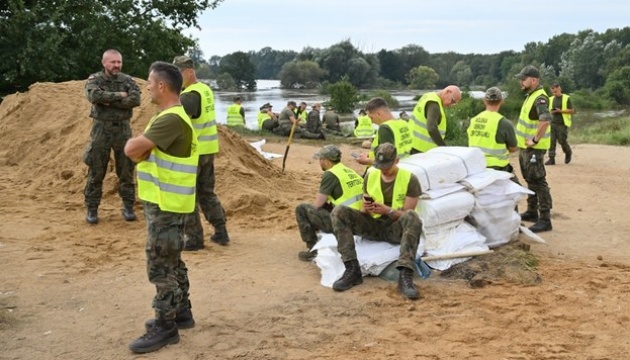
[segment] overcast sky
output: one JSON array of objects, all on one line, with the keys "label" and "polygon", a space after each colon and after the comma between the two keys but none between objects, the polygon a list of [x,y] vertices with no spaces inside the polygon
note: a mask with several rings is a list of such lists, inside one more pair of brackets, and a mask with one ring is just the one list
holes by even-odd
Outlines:
[{"label": "overcast sky", "polygon": [[582,30],[591,29],[601,33],[610,28],[622,28],[630,25],[630,1],[601,0],[597,1],[537,1],[443,0],[439,1],[413,0],[226,0],[215,9],[204,12],[200,17],[201,31],[192,29],[186,32],[198,39],[205,58],[215,55],[223,56],[236,51],[257,51],[266,46],[279,50],[301,51],[304,47],[325,48],[348,38],[362,52],[373,53],[382,49],[395,50],[409,44],[419,45],[431,53],[446,52],[491,54],[506,50],[522,51],[526,43],[533,41],[545,42],[555,35],[566,33],[575,34]]}]

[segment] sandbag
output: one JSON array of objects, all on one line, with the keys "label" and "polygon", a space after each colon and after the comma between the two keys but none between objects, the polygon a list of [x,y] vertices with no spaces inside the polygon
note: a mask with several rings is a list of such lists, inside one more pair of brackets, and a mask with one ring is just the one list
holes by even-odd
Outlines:
[{"label": "sandbag", "polygon": [[455,221],[464,219],[470,213],[473,208],[475,203],[475,199],[473,195],[466,191],[461,190],[435,199],[420,199],[415,210],[423,221],[423,226],[426,228],[448,223]]}]

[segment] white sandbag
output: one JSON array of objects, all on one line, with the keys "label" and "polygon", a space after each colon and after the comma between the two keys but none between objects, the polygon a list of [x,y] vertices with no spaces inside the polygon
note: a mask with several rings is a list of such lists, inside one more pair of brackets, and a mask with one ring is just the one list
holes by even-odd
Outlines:
[{"label": "white sandbag", "polygon": [[463,219],[471,212],[475,204],[475,199],[473,195],[466,191],[459,191],[434,199],[420,199],[415,210],[423,221],[423,226],[427,228]]},{"label": "white sandbag", "polygon": [[464,165],[466,169],[467,176],[473,175],[477,173],[485,171],[486,167],[486,161],[484,153],[478,148],[474,147],[452,146],[441,146],[432,149],[427,152],[429,154],[443,154],[459,158]]},{"label": "white sandbag", "polygon": [[465,189],[465,186],[459,183],[454,183],[452,184],[448,184],[443,187],[431,189],[426,190],[422,189],[422,193],[420,197],[422,199],[434,199],[451,194],[452,193]]},{"label": "white sandbag", "polygon": [[[488,250],[488,246],[485,245],[485,238],[472,226],[466,222],[463,222],[456,227],[441,233],[440,247],[425,250],[425,254],[429,256],[435,256],[459,253],[483,251]],[[471,258],[470,257],[464,258],[448,259],[444,260],[428,261],[427,264],[432,268],[440,270],[445,270],[456,264],[463,262]]]},{"label": "white sandbag", "polygon": [[470,175],[464,179],[459,182],[461,184],[465,186],[468,191],[474,193],[484,188],[498,180],[504,180],[512,178],[512,174],[504,171],[500,171],[492,169],[485,169],[484,171],[474,174]]},{"label": "white sandbag", "polygon": [[496,247],[507,243],[517,238],[519,234],[520,221],[521,221],[519,214],[514,209],[514,202],[508,201],[502,204],[500,203],[489,204],[481,206],[476,206],[471,213],[471,217],[476,224],[477,229],[486,239],[485,244],[490,248]]}]

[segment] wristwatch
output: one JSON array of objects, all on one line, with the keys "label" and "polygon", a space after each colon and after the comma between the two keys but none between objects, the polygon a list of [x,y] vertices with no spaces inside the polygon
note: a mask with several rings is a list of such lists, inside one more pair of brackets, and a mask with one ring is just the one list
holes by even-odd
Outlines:
[{"label": "wristwatch", "polygon": [[532,139],[531,139],[534,144],[538,144],[540,142],[536,140],[535,137],[536,136],[532,137]]}]

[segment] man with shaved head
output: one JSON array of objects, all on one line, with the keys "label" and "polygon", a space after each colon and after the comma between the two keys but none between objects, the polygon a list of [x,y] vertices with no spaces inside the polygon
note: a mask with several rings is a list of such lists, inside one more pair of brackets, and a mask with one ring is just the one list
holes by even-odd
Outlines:
[{"label": "man with shaved head", "polygon": [[117,50],[109,49],[103,53],[102,60],[103,71],[90,75],[85,86],[85,94],[91,105],[90,117],[94,120],[89,141],[84,154],[84,161],[88,168],[87,183],[84,190],[85,202],[87,209],[86,221],[90,224],[96,224],[99,220],[97,211],[101,201],[103,181],[107,171],[111,149],[114,153],[115,169],[120,182],[118,191],[123,201],[123,208],[122,215],[126,221],[135,221],[136,217],[133,207],[135,200],[135,190],[133,178],[134,163],[124,154],[124,146],[132,134],[130,124],[133,108],[140,105],[141,97],[140,89],[132,77],[121,72],[122,64],[122,55]]},{"label": "man with shaved head", "polygon": [[412,154],[424,152],[438,146],[446,146],[444,139],[446,133],[447,121],[444,109],[458,103],[461,99],[461,90],[456,85],[450,85],[445,88],[437,92],[429,92],[422,95],[415,107],[409,122],[413,137]]}]

